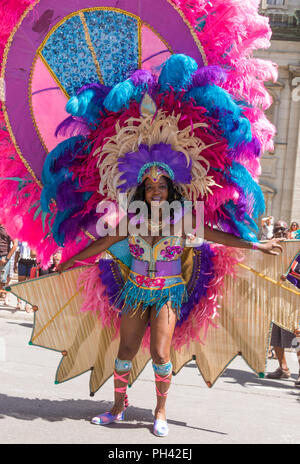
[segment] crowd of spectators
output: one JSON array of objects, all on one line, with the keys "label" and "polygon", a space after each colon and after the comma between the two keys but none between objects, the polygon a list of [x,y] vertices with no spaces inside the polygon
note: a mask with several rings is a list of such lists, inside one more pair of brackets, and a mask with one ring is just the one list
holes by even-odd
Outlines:
[{"label": "crowd of spectators", "polygon": [[261,223],[261,227],[260,240],[269,240],[273,238],[297,239],[300,239],[300,228],[298,223],[294,221],[290,224],[290,228],[285,221],[279,220],[275,222],[273,216],[262,218]]},{"label": "crowd of spectators", "polygon": [[[22,242],[11,238],[7,233],[3,225],[0,223],[0,271],[1,275],[0,292],[0,299],[5,306],[10,306],[9,293],[5,291],[5,287],[8,286],[11,280],[16,275],[18,282],[22,282],[26,280],[48,274],[56,271],[61,259],[61,252],[57,251],[52,257],[50,265],[47,269],[43,269],[39,264],[35,250],[30,248],[27,242]],[[29,304],[17,299],[16,309],[23,310],[27,312],[32,312],[32,306]]]}]

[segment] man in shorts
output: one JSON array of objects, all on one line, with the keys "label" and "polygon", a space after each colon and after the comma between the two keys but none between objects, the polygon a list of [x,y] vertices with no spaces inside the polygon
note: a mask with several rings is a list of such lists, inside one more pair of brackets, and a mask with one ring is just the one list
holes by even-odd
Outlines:
[{"label": "man in shorts", "polygon": [[[297,332],[294,333],[286,330],[280,327],[275,324],[273,324],[270,344],[274,349],[277,358],[279,363],[279,367],[275,371],[268,374],[265,378],[278,380],[281,379],[286,379],[290,378],[290,371],[288,367],[285,355],[285,348],[294,348],[299,349],[297,337]],[[274,234],[275,238],[286,238],[287,236],[288,227],[286,223],[282,221],[279,221],[274,224]],[[295,383],[295,387],[300,387],[300,358],[298,355],[299,369],[299,373],[297,381]]]},{"label": "man in shorts", "polygon": [[11,277],[11,272],[13,268],[14,262],[13,264],[15,252],[17,248],[18,242],[17,240],[12,240],[6,231],[2,224],[0,224],[0,271],[1,275],[0,282],[0,286],[1,298],[5,298],[5,304],[7,304],[7,294],[3,288],[8,285]]},{"label": "man in shorts", "polygon": [[299,367],[299,371],[298,378],[295,383],[296,388],[300,388],[300,351],[299,340],[300,331],[290,332],[277,326],[278,325],[273,324],[272,334],[271,339],[271,344],[274,348],[279,364],[279,367],[275,371],[268,374],[265,378],[277,380],[282,379],[286,379],[290,378],[290,371],[287,364],[285,353],[285,348],[295,348],[297,351]]},{"label": "man in shorts", "polygon": [[[15,265],[18,275],[18,282],[22,282],[26,280],[29,280],[31,276],[31,272],[32,268],[37,266],[36,255],[35,251],[31,249],[26,242],[19,242],[18,249],[16,253]],[[26,303],[25,308],[25,312],[32,312],[32,306]],[[21,301],[18,298],[17,309],[23,309]]]}]

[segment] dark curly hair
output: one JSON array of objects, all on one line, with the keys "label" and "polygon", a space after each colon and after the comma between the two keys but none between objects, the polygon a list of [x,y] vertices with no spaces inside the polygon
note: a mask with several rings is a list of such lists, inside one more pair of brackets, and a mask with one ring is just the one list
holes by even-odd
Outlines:
[{"label": "dark curly hair", "polygon": [[[168,196],[167,201],[170,203],[174,202],[172,201],[177,201],[184,202],[185,199],[181,193],[179,189],[180,188],[176,186],[171,179],[165,176],[162,176],[165,180],[167,184],[168,192]],[[132,198],[131,201],[145,201],[145,186],[146,178],[137,188],[135,193]]]},{"label": "dark curly hair", "polygon": [[[183,203],[185,199],[180,191],[179,187],[175,185],[171,179],[165,176],[163,176],[167,184],[168,191],[168,195],[167,202],[170,204],[175,201],[182,203],[182,209],[183,207]],[[140,201],[144,202],[147,206],[149,215],[151,211],[149,204],[146,202],[145,187],[146,178],[137,188],[134,195],[131,199],[130,203],[136,201]],[[170,213],[170,217],[172,221],[174,218],[174,212],[172,207]]]}]

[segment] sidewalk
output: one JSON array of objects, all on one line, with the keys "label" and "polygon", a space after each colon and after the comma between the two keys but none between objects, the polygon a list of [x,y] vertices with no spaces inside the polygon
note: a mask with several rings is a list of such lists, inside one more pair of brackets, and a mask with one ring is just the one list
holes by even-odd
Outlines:
[{"label": "sidewalk", "polygon": [[[3,299],[0,299],[0,318],[9,318],[21,320],[25,319],[32,320],[33,320],[33,315],[32,313],[28,313],[23,309],[21,310],[16,308],[17,304],[17,297],[10,293],[8,295],[8,305],[5,304]],[[11,280],[10,285],[14,284],[18,282],[16,273],[13,279]],[[24,308],[24,301],[22,305]]]},{"label": "sidewalk", "polygon": [[[171,432],[165,439],[157,438],[152,434],[153,412],[155,401],[155,390],[152,367],[150,362],[128,392],[130,405],[123,423],[102,427],[89,424],[92,417],[111,408],[113,396],[113,378],[109,379],[93,398],[89,397],[89,371],[74,379],[58,385],[54,384],[55,374],[61,359],[61,353],[28,345],[31,336],[34,316],[23,311],[15,311],[0,307],[0,340],[4,348],[0,366],[1,389],[0,402],[1,435],[0,443],[21,443],[116,444],[150,444],[163,447],[168,444],[235,444],[239,443],[300,444],[299,413],[300,391],[293,386],[297,377],[298,365],[295,353],[287,353],[287,360],[292,373],[291,379],[277,381],[258,378],[240,356],[231,363],[212,389],[207,388],[194,362],[188,363],[173,379],[168,400],[168,420]],[[277,361],[271,359],[268,363],[268,372],[273,371],[278,365]]]}]

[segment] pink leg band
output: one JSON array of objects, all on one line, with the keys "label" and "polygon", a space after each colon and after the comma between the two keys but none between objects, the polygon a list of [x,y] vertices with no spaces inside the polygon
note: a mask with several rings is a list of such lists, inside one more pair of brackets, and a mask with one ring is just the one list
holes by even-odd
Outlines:
[{"label": "pink leg band", "polygon": [[[170,374],[164,377],[162,377],[156,373],[155,374],[155,382],[160,382],[169,383],[171,382],[170,377],[169,379]],[[158,389],[156,385],[156,391],[158,396],[165,397],[168,395],[168,391],[164,393],[161,393]]]},{"label": "pink leg band", "polygon": [[[128,397],[126,393],[127,387],[127,385],[123,387],[121,387],[115,388],[115,392],[124,394],[124,393],[126,394],[124,400],[124,407],[125,409],[129,406]],[[128,383],[128,379],[126,379],[123,377],[129,374],[129,371],[122,374],[121,375],[114,371],[114,380],[118,380],[126,384],[129,384]]]}]

